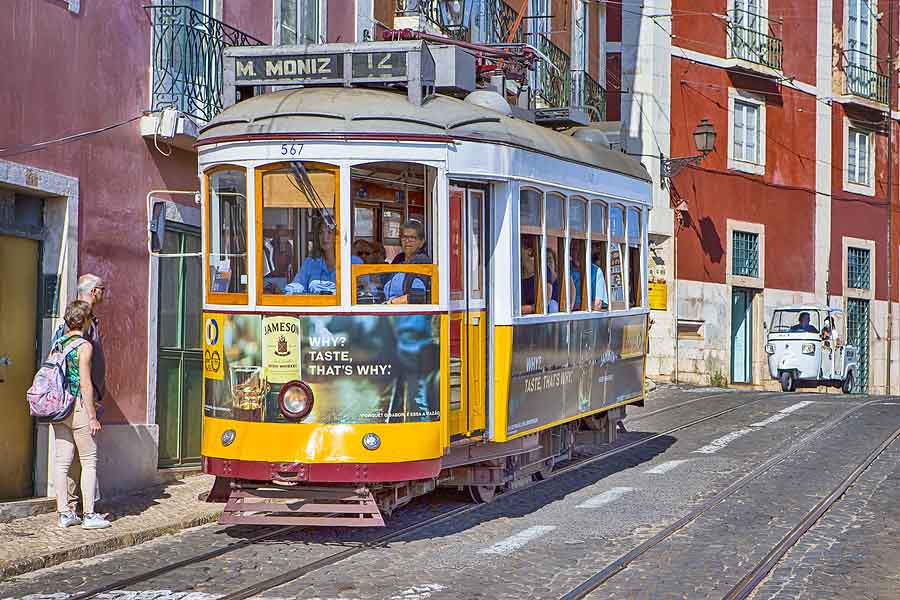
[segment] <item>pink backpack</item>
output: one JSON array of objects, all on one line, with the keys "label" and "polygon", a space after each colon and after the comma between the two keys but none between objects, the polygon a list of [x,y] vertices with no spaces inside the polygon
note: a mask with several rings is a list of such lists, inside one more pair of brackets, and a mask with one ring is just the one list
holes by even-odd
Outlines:
[{"label": "pink backpack", "polygon": [[87,341],[79,336],[64,347],[59,342],[53,348],[46,361],[36,373],[33,382],[26,395],[30,408],[31,415],[45,422],[57,422],[65,419],[72,413],[76,399],[69,389],[66,357]]}]

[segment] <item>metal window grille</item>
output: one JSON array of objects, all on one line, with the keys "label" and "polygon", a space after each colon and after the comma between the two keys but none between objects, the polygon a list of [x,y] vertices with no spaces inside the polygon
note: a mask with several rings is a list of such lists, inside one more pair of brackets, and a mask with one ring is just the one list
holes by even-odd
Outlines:
[{"label": "metal window grille", "polygon": [[748,277],[759,277],[759,237],[756,233],[740,231],[733,231],[733,258],[732,271],[734,275]]},{"label": "metal window grille", "polygon": [[847,279],[848,283],[848,287],[856,289],[870,289],[870,252],[868,249],[849,247],[848,252],[847,263],[848,275]]},{"label": "metal window grille", "polygon": [[858,372],[854,374],[854,392],[861,393],[866,393],[868,389],[869,371],[869,300],[848,299],[847,314],[848,342],[857,348],[858,356]]},{"label": "metal window grille", "polygon": [[727,24],[730,43],[730,56],[765,66],[778,71],[782,69],[783,56],[784,52],[781,35],[772,30],[775,23],[758,14],[756,6],[751,6],[751,10],[736,9],[730,12]]}]

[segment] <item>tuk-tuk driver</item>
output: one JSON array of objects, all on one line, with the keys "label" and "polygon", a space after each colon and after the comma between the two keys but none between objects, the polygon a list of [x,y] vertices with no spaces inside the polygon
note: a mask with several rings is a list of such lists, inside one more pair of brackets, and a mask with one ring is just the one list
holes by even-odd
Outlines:
[{"label": "tuk-tuk driver", "polygon": [[810,314],[807,312],[801,312],[799,316],[798,324],[791,327],[790,332],[801,332],[818,333],[818,329],[810,324]]}]

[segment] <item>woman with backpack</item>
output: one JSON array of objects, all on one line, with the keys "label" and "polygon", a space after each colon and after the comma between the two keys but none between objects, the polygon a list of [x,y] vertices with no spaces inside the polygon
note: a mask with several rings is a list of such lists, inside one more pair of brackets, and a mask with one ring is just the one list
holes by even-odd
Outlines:
[{"label": "woman with backpack", "polygon": [[[52,427],[55,443],[55,455],[54,478],[59,516],[58,524],[60,528],[66,528],[80,523],[84,529],[102,529],[110,526],[110,522],[94,511],[95,491],[97,472],[97,452],[96,435],[102,428],[98,420],[94,388],[91,377],[92,345],[82,337],[91,324],[91,304],[77,299],[66,307],[64,318],[66,331],[54,347],[52,352],[61,352],[65,357],[65,383],[68,393],[75,398],[73,410],[64,420],[52,422]],[[82,465],[81,484],[84,514],[83,520],[68,508],[67,479],[76,448]]]}]

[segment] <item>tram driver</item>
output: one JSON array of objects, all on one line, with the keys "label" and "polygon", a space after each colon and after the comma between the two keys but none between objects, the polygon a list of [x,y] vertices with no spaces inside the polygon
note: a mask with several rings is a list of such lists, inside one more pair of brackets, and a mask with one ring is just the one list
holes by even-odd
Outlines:
[{"label": "tram driver", "polygon": [[[429,277],[413,274],[400,272],[393,275],[386,283],[384,287],[384,292],[387,304],[395,304],[426,303],[427,289],[426,281]],[[425,248],[426,244],[426,239],[424,227],[420,221],[411,219],[404,222],[401,227],[400,236],[403,258],[402,264],[431,264],[432,262]]]}]

